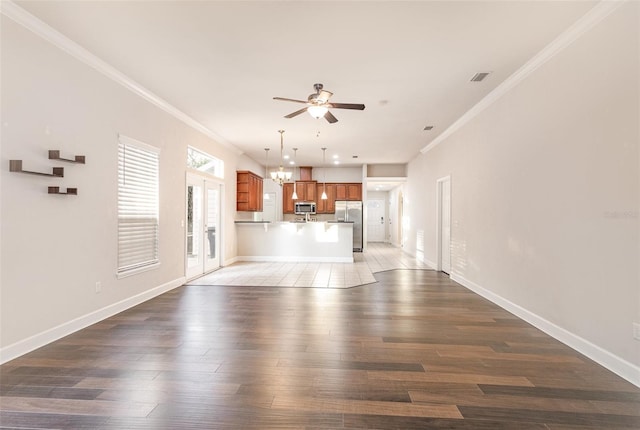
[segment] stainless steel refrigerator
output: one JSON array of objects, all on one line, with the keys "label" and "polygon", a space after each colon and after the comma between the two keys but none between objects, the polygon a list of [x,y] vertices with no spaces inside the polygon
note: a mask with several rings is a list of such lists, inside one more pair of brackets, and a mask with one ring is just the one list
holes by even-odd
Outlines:
[{"label": "stainless steel refrigerator", "polygon": [[363,206],[362,201],[335,201],[335,211],[336,221],[343,222],[353,222],[353,251],[362,252],[363,246]]}]

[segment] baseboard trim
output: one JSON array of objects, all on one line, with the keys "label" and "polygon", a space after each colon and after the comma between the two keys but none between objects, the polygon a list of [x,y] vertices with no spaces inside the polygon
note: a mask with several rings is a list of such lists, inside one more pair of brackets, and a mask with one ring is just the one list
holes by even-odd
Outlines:
[{"label": "baseboard trim", "polygon": [[452,273],[449,278],[531,324],[542,331],[588,357],[636,386],[640,387],[640,367],[621,358],[575,334],[504,298],[488,290],[456,273]]},{"label": "baseboard trim", "polygon": [[185,278],[181,277],[141,293],[69,321],[30,337],[12,344],[0,349],[0,365],[5,363],[43,346],[114,315],[180,286],[186,282]]},{"label": "baseboard trim", "polygon": [[231,258],[224,261],[223,266],[225,266],[225,267],[233,264],[239,261],[237,256],[232,258]]},{"label": "baseboard trim", "polygon": [[312,262],[335,263],[353,263],[354,261],[353,257],[311,257],[289,256],[238,256],[236,261],[263,262]]}]

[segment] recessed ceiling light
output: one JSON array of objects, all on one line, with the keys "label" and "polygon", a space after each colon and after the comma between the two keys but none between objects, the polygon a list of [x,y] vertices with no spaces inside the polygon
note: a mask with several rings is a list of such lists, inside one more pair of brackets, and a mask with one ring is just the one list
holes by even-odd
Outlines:
[{"label": "recessed ceiling light", "polygon": [[295,161],[292,160],[290,161],[289,162],[290,165],[295,165]]},{"label": "recessed ceiling light", "polygon": [[339,160],[335,160],[334,163],[336,165],[340,164]]},{"label": "recessed ceiling light", "polygon": [[288,155],[284,155],[283,157],[284,159],[288,159],[291,157]]},{"label": "recessed ceiling light", "polygon": [[432,130],[435,127],[431,125],[427,125],[429,126],[425,126],[423,130],[428,131]]},{"label": "recessed ceiling light", "polygon": [[479,82],[485,79],[490,73],[491,72],[480,72],[478,73],[477,73],[472,77],[470,81],[473,82]]},{"label": "recessed ceiling light", "polygon": [[336,154],[334,154],[333,157],[333,159],[337,159],[340,157]]}]

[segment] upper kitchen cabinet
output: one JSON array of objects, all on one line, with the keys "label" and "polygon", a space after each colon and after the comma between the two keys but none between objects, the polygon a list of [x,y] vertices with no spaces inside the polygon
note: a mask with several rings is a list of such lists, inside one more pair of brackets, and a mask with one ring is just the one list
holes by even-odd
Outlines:
[{"label": "upper kitchen cabinet", "polygon": [[300,166],[299,171],[300,178],[298,179],[301,181],[312,181],[312,167],[308,166]]},{"label": "upper kitchen cabinet", "polygon": [[237,171],[237,211],[243,211],[258,212],[263,210],[263,178],[250,171]]},{"label": "upper kitchen cabinet", "polygon": [[336,185],[336,195],[335,200],[339,200],[362,201],[362,183],[341,183]]},{"label": "upper kitchen cabinet", "polygon": [[319,195],[316,194],[317,182],[315,181],[295,181],[297,199],[293,201],[292,196],[294,187],[294,183],[283,183],[283,213],[288,214],[294,214],[294,202],[317,202]]},{"label": "upper kitchen cabinet", "polygon": [[316,202],[318,196],[316,193],[316,187],[317,181],[297,181],[296,185],[298,197],[298,201],[305,202]]},{"label": "upper kitchen cabinet", "polygon": [[[335,213],[336,187],[337,184],[331,183],[318,183],[316,188],[317,202],[317,213],[322,214],[330,214]],[[327,195],[327,199],[322,201],[321,197],[324,190]]]},{"label": "upper kitchen cabinet", "polygon": [[294,200],[292,199],[293,189],[293,183],[284,183],[282,187],[283,197],[283,213],[288,214],[294,214]]}]

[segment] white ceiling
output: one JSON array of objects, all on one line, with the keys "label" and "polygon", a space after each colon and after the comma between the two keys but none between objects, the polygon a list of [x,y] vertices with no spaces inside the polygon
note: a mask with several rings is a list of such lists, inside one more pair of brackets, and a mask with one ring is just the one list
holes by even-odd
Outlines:
[{"label": "white ceiling", "polygon": [[[357,2],[303,1],[52,1],[16,1],[22,7],[197,121],[223,139],[259,162],[264,162],[264,147],[271,147],[270,160],[279,153],[279,129],[284,129],[285,153],[298,146],[297,164],[319,166],[322,161],[321,147],[327,146],[327,161],[337,154],[342,165],[406,163],[434,138],[592,7],[595,1],[470,1]],[[332,102],[365,103],[365,111],[332,110],[340,122],[331,124],[304,114],[290,120],[282,117],[303,106],[271,99],[275,96],[306,100],[317,81],[334,94]],[[481,83],[468,82],[476,72],[493,72]],[[423,131],[426,125],[434,125],[433,131]]]}]

